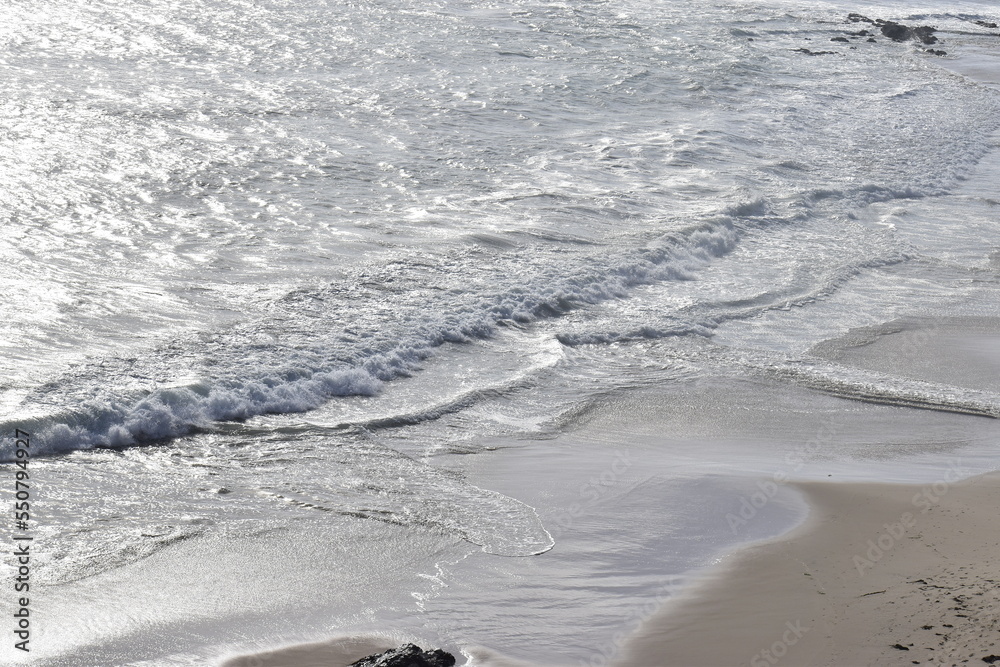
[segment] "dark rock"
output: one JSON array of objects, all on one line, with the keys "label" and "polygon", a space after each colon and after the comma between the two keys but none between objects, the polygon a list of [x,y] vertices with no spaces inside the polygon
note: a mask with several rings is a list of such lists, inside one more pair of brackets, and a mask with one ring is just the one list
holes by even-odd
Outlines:
[{"label": "dark rock", "polygon": [[850,13],[847,20],[850,22],[865,22],[873,24],[876,22],[865,16],[855,13]]},{"label": "dark rock", "polygon": [[943,50],[929,49],[925,49],[925,52],[932,54],[932,55],[943,56],[947,55],[947,52]]},{"label": "dark rock", "polygon": [[913,32],[909,27],[893,22],[887,22],[880,28],[883,35],[895,41],[901,42],[910,39],[914,36]]},{"label": "dark rock", "polygon": [[998,24],[993,22],[989,22],[981,20],[976,20],[974,23],[983,27],[994,29],[998,28]]},{"label": "dark rock", "polygon": [[891,647],[896,649],[899,650],[907,651],[910,649],[909,648],[898,643],[891,646]]},{"label": "dark rock", "polygon": [[862,30],[855,33],[851,33],[852,35],[861,37],[862,36],[873,36],[871,35],[873,34],[866,30]]},{"label": "dark rock", "polygon": [[886,21],[881,27],[882,34],[895,41],[900,42],[915,38],[925,44],[935,44],[938,40],[933,34],[937,29],[930,26],[921,26],[913,28],[897,23],[890,21]]},{"label": "dark rock", "polygon": [[991,664],[1000,661],[1000,656],[994,655],[982,657],[982,661]]},{"label": "dark rock", "polygon": [[925,44],[935,44],[938,40],[933,34],[936,30],[936,28],[929,26],[920,26],[912,29],[915,37]]},{"label": "dark rock", "polygon": [[872,37],[865,41],[872,43],[876,43],[878,41],[873,37]]},{"label": "dark rock", "polygon": [[827,55],[831,54],[835,54],[838,52],[828,51],[812,51],[807,48],[799,48],[794,51],[799,52],[812,56]]},{"label": "dark rock", "polygon": [[440,649],[425,651],[413,644],[407,644],[399,648],[386,651],[382,653],[366,657],[352,663],[349,667],[453,667],[456,661],[453,655]]},{"label": "dark rock", "polygon": [[836,42],[841,42],[846,43],[850,41],[847,38],[843,37],[834,37],[829,41]]}]

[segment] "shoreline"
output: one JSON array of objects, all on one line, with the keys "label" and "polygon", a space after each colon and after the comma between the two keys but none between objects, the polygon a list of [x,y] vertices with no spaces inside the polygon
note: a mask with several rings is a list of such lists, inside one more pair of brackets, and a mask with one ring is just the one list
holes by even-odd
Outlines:
[{"label": "shoreline", "polygon": [[808,498],[812,512],[805,523],[779,538],[746,546],[730,555],[644,625],[626,646],[616,665],[640,667],[743,665],[791,665],[978,664],[1000,654],[999,577],[992,562],[1000,548],[1000,528],[993,519],[1000,499],[1000,472],[960,480],[956,468],[949,469],[936,483],[920,485],[877,483],[807,482],[795,484]]},{"label": "shoreline", "polygon": [[[616,658],[605,663],[616,667],[690,667],[804,665],[833,667],[898,664],[947,665],[986,663],[1000,654],[1000,577],[992,563],[1000,549],[1000,526],[993,520],[1000,501],[1000,471],[962,479],[960,466],[954,460],[937,482],[917,485],[874,482],[792,482],[809,502],[810,514],[802,524],[777,537],[744,545],[706,569],[676,597],[668,600],[623,645]],[[282,647],[259,653],[231,657],[218,663],[222,667],[304,667],[321,664],[342,667],[367,654],[362,652],[389,638],[369,635]],[[529,663],[472,645],[464,649],[472,664],[484,667],[529,667]]]},{"label": "shoreline", "polygon": [[[681,390],[628,395],[608,410],[594,409],[589,429],[574,431],[573,442],[610,442],[608,434],[629,432],[629,467],[615,471],[623,504],[595,505],[567,524],[562,549],[546,555],[550,576],[555,561],[595,585],[622,569],[589,570],[584,563],[601,556],[595,544],[615,544],[616,517],[645,516],[642,524],[628,528],[648,535],[670,529],[673,518],[653,521],[654,507],[698,505],[702,541],[740,509],[739,500],[774,480],[789,496],[758,511],[752,527],[778,526],[794,514],[783,506],[793,497],[807,515],[779,532],[743,538],[693,569],[674,572],[685,582],[676,595],[654,596],[648,580],[638,601],[622,607],[621,632],[595,633],[588,658],[581,662],[559,654],[558,645],[573,638],[553,629],[531,637],[553,649],[546,660],[522,651],[515,657],[476,645],[491,638],[500,651],[516,653],[518,644],[467,627],[449,643],[462,665],[459,647],[476,667],[518,667],[590,664],[594,667],[659,667],[813,665],[975,664],[1000,653],[1000,596],[991,564],[1000,548],[1000,529],[994,523],[995,507],[1000,506],[1000,475],[995,466],[996,420],[859,403],[791,387],[707,381]],[[815,353],[847,366],[995,392],[1000,320],[938,317],[932,320],[899,318],[878,326],[857,328],[816,348]],[[546,524],[563,526],[553,508],[574,500],[572,483],[557,497],[558,479],[546,478],[547,496],[526,492],[520,470],[552,470],[567,450],[556,448],[548,453],[532,451],[466,472],[474,483],[545,508]],[[672,448],[674,467],[688,460],[714,461],[714,476],[685,486],[658,466],[665,441]],[[264,662],[227,662],[226,666],[302,667],[321,663],[299,653],[299,645],[255,654]],[[558,468],[560,480],[584,480],[600,474],[609,461],[583,456],[575,443],[575,468]],[[831,415],[839,415],[835,432],[841,455],[836,460],[814,459],[805,443],[829,441]],[[775,451],[770,465],[723,444],[734,438],[765,442]],[[428,648],[435,640],[414,626],[406,627],[408,640]],[[683,445],[691,441],[714,443],[710,460]],[[536,599],[535,618],[557,586]],[[809,465],[801,471],[790,462],[808,453]],[[342,661],[321,664],[344,667],[365,654],[357,653]],[[649,479],[638,485],[629,475],[640,468]],[[666,476],[632,503],[658,473]],[[673,431],[681,415],[700,415]],[[742,419],[728,421],[734,406],[742,406]],[[781,419],[769,412],[772,405],[785,405]],[[668,542],[648,541],[653,550],[669,548]],[[783,508],[769,520],[764,514]]]}]

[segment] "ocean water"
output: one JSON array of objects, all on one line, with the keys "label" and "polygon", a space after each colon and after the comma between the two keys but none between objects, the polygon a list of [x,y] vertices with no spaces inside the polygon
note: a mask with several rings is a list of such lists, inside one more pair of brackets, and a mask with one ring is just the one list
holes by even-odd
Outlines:
[{"label": "ocean water", "polygon": [[[1000,99],[994,2],[931,0],[883,4],[766,2],[358,2],[232,0],[62,3],[28,0],[5,8],[0,28],[0,209],[2,461],[12,470],[15,428],[31,432],[36,633],[30,657],[0,646],[4,659],[42,665],[207,665],[224,655],[335,634],[379,630],[473,654],[475,645],[549,664],[607,664],[632,620],[733,544],[781,532],[803,516],[794,494],[781,488],[763,520],[735,528],[723,518],[774,474],[933,481],[957,456],[966,474],[991,468],[997,452],[1000,293]],[[848,12],[938,28],[938,45],[892,41]],[[788,463],[807,444],[809,466]]]}]

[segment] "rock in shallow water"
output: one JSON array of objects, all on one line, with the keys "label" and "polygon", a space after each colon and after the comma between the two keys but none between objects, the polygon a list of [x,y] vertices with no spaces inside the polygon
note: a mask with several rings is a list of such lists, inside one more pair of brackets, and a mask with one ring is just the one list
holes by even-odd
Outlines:
[{"label": "rock in shallow water", "polygon": [[800,48],[795,50],[796,52],[800,52],[810,56],[827,55],[836,55],[838,52],[830,51],[813,51],[807,48]]},{"label": "rock in shallow water", "polygon": [[[846,20],[853,23],[866,22],[879,27],[883,35],[899,42],[914,39],[926,44],[934,44],[939,40],[932,34],[938,30],[931,26],[924,26],[910,27],[896,22],[879,19],[874,19],[855,13],[850,13]],[[857,35],[864,36],[867,31],[860,31]]]},{"label": "rock in shallow water", "polygon": [[936,32],[936,28],[929,26],[910,27],[890,21],[886,21],[881,26],[881,30],[882,34],[895,41],[904,41],[910,39],[915,39],[925,44],[934,44],[939,40],[932,34]]},{"label": "rock in shallow water", "polygon": [[425,651],[413,644],[407,644],[399,648],[386,651],[382,653],[366,657],[353,663],[348,667],[453,667],[456,661],[453,655],[440,649]]}]

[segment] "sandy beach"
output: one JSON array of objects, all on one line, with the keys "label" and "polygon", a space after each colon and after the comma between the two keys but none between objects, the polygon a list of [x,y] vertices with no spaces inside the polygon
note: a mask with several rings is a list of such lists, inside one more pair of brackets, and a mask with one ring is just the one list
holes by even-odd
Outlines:
[{"label": "sandy beach", "polygon": [[857,666],[917,664],[932,665],[987,664],[999,659],[998,611],[1000,603],[996,557],[1000,544],[1000,527],[994,518],[1000,498],[1000,473],[959,481],[960,469],[942,470],[941,481],[926,485],[807,483],[798,485],[813,506],[809,519],[790,535],[742,549],[651,620],[632,641],[617,664],[634,666],[805,665]]},{"label": "sandy beach", "polygon": [[[586,437],[575,436],[576,469],[557,466],[567,453],[555,448],[547,457],[524,450],[526,460],[483,467],[476,482],[543,506],[546,500],[532,496],[514,472],[530,468],[555,475],[543,486],[552,493],[558,478],[583,479],[593,475],[579,449],[585,440],[603,443],[611,432],[629,432],[630,465],[621,471],[621,501],[592,507],[558,535],[562,548],[524,562],[539,568],[537,581],[558,582],[560,571],[571,571],[594,587],[609,575],[582,567],[619,539],[612,525],[629,535],[667,532],[678,517],[666,514],[658,524],[651,514],[659,504],[670,504],[667,488],[704,509],[698,520],[703,542],[722,532],[745,538],[744,546],[719,546],[720,560],[684,580],[684,585],[642,608],[643,625],[626,623],[597,640],[590,661],[516,659],[460,641],[470,666],[491,667],[574,665],[649,667],[820,665],[836,666],[989,664],[1000,652],[1000,575],[994,561],[1000,545],[1000,525],[994,520],[1000,500],[1000,479],[985,451],[997,425],[993,419],[877,405],[755,383],[708,385],[636,394],[592,414]],[[996,388],[996,319],[898,320],[853,332],[814,348],[814,353],[848,365],[920,380],[953,383],[988,391]],[[754,465],[724,444],[736,435],[774,443],[785,437],[787,453],[774,458],[787,463],[813,432],[820,433],[835,414],[840,440],[861,442],[884,455],[844,464],[824,457],[795,472],[795,467],[773,468],[787,472],[790,480],[768,487],[775,475],[735,477],[735,469]],[[426,647],[428,637],[412,631],[390,637],[355,636],[231,658],[224,667],[305,667],[315,665],[345,666],[382,648],[413,641]],[[625,481],[635,471],[668,473],[656,468],[653,443],[675,432],[698,443],[715,443],[717,466],[728,460],[734,469],[702,485],[672,480],[643,492]],[[808,516],[786,533],[794,512],[779,511],[779,499],[806,503]],[[737,501],[759,490],[778,494],[753,513]],[[980,442],[964,449],[944,449],[935,442]],[[570,635],[551,632],[542,640],[556,647]],[[670,444],[676,466],[683,451],[680,438]],[[553,586],[531,604],[540,606],[560,589]],[[661,559],[671,543],[666,537],[655,546]],[[658,559],[649,563],[644,576],[665,566]],[[652,581],[635,574],[635,591]],[[560,526],[558,515],[542,515],[550,526]],[[859,480],[859,465],[865,465],[869,481]],[[639,558],[631,551],[618,569]],[[747,531],[765,530],[770,523],[773,537]],[[590,589],[573,604],[595,597]]]},{"label": "sandy beach", "polygon": [[[799,665],[832,666],[989,664],[1000,659],[1000,590],[995,558],[1000,546],[1000,527],[995,520],[995,509],[1000,501],[1000,472],[959,481],[961,467],[953,465],[934,484],[920,485],[809,482],[795,485],[808,497],[812,510],[806,522],[788,535],[741,549],[704,574],[702,580],[671,601],[630,640],[614,664],[623,667],[661,667]],[[393,645],[391,638],[367,636],[293,646],[227,660],[223,667],[307,667],[317,665],[343,665]],[[483,650],[471,651],[469,664],[520,666],[529,664]]]}]

